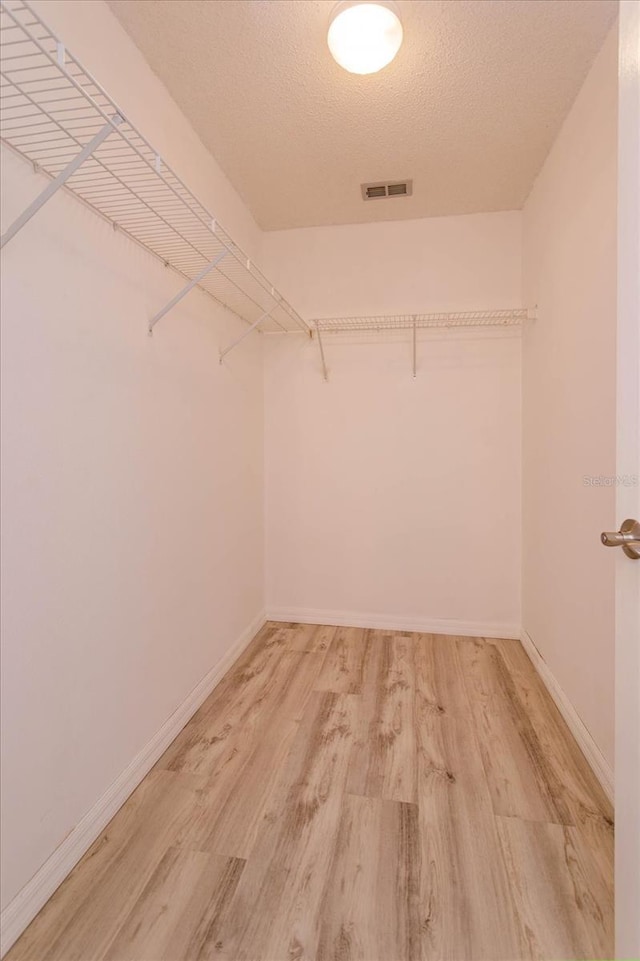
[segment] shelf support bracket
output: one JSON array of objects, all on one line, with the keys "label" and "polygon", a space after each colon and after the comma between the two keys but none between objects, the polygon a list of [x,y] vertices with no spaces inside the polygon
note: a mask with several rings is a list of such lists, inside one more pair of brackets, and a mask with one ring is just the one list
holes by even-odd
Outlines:
[{"label": "shelf support bracket", "polygon": [[416,319],[415,314],[412,319],[413,354],[413,379],[416,379],[417,369],[417,332]]},{"label": "shelf support bracket", "polygon": [[321,359],[322,368],[323,374],[323,379],[328,382],[328,373],[323,346],[320,329],[318,321],[316,321],[315,324],[317,337]]},{"label": "shelf support bracket", "polygon": [[229,251],[225,250],[219,254],[202,269],[194,279],[193,279],[157,313],[150,320],[148,326],[148,332],[151,336],[154,327],[157,322],[171,310],[196,286],[200,283],[205,276],[219,264]]},{"label": "shelf support bracket", "polygon": [[219,363],[222,364],[225,356],[238,345],[272,313],[279,303],[279,301],[273,305],[246,329],[241,336],[231,343],[230,345],[220,352],[219,359]]},{"label": "shelf support bracket", "polygon": [[122,117],[115,115],[110,122],[106,123],[101,129],[82,149],[77,155],[47,186],[9,227],[0,239],[0,249],[4,247],[26,224],[51,197],[56,193],[77,170],[94,152],[107,137],[114,131],[114,127],[122,122]]}]

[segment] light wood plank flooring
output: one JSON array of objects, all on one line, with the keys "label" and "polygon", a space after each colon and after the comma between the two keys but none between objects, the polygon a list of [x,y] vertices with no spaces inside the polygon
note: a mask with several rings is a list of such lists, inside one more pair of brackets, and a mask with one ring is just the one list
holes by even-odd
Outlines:
[{"label": "light wood plank flooring", "polygon": [[266,625],[9,953],[6,961],[325,961],[437,961],[613,958],[613,829],[611,808],[519,643],[396,632],[271,623]]}]

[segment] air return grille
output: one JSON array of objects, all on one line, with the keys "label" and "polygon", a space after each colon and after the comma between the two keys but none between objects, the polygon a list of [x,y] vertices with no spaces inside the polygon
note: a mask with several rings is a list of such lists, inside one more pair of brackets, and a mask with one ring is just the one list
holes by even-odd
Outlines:
[{"label": "air return grille", "polygon": [[361,185],[362,198],[366,201],[375,199],[379,199],[412,195],[412,180],[402,180],[404,181],[382,182],[370,183]]}]

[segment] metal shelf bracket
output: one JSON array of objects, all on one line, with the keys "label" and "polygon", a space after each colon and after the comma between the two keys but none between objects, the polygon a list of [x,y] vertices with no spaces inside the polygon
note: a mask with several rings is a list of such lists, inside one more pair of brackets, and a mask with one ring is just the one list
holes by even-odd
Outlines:
[{"label": "metal shelf bracket", "polygon": [[413,315],[412,335],[413,349],[413,379],[416,379],[417,367],[417,332],[416,317]]},{"label": "metal shelf bracket", "polygon": [[325,357],[322,339],[320,331],[320,327],[318,321],[316,321],[315,325],[321,360],[323,376],[324,382],[328,381],[328,372]]},{"label": "metal shelf bracket", "polygon": [[220,351],[219,359],[219,363],[222,364],[225,356],[237,346],[265,320],[267,319],[272,312],[278,305],[279,301],[278,301],[255,321],[251,324],[243,334],[222,351]]},{"label": "metal shelf bracket", "polygon": [[78,169],[94,152],[122,121],[122,117],[116,113],[110,122],[106,123],[67,166],[60,172],[9,227],[0,239],[0,249],[4,247],[26,224],[38,211],[68,180]]},{"label": "metal shelf bracket", "polygon": [[148,333],[152,335],[155,324],[172,309],[221,262],[228,252],[224,250],[205,266],[202,271],[198,274],[173,298],[158,312],[149,320]]}]

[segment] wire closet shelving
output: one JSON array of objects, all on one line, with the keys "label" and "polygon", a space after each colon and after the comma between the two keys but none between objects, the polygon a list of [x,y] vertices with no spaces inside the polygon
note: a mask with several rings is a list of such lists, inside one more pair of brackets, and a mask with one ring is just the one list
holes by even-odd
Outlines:
[{"label": "wire closet shelving", "polygon": [[413,364],[412,370],[414,379],[417,373],[417,331],[423,329],[432,329],[521,326],[525,320],[534,318],[533,312],[522,308],[477,311],[424,313],[410,314],[332,318],[317,319],[311,323],[318,342],[324,380],[328,380],[328,372],[324,350],[323,335],[328,334],[387,331],[392,330],[412,330]]},{"label": "wire closet shelving", "polygon": [[257,268],[103,90],[24,0],[0,0],[0,133],[2,140],[52,179],[46,188],[1,237],[3,247],[62,185],[118,228],[181,274],[187,282],[183,289],[148,320],[149,331],[193,287],[198,286],[250,325],[238,342],[253,329],[310,332],[306,323]]},{"label": "wire closet shelving", "polygon": [[370,331],[461,327],[518,326],[530,315],[526,308],[477,311],[429,313],[317,319],[313,323],[314,328],[324,333],[341,333],[357,331]]},{"label": "wire closet shelving", "polygon": [[325,380],[327,372],[322,338],[324,334],[408,329],[413,331],[413,373],[416,377],[416,336],[419,329],[519,325],[529,314],[521,309],[319,319],[309,325],[271,284],[104,91],[25,0],[0,0],[0,134],[2,141],[50,178],[49,184],[3,234],[0,247],[9,242],[61,186],[181,275],[187,284],[147,321],[149,331],[196,285],[247,323],[247,330],[220,353],[220,360],[256,328],[266,332],[303,332],[317,337]]}]

